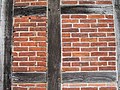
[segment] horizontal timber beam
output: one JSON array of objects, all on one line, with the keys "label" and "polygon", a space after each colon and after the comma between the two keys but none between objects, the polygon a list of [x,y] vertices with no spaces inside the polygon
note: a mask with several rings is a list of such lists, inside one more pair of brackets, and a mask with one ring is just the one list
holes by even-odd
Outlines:
[{"label": "horizontal timber beam", "polygon": [[112,5],[79,5],[77,6],[62,6],[61,9],[61,13],[64,14],[112,14],[113,13],[113,9]]},{"label": "horizontal timber beam", "polygon": [[[106,83],[111,82],[115,82],[116,80],[116,72],[74,72],[70,73],[62,73],[62,83],[104,83],[102,82]],[[47,77],[46,79],[47,74],[43,72],[44,73],[13,73],[12,76],[12,81],[15,83],[42,83],[47,82]]]},{"label": "horizontal timber beam", "polygon": [[41,15],[46,13],[46,7],[44,6],[38,6],[40,7],[33,6],[35,7],[31,6],[33,7],[14,7],[14,16],[23,16],[36,15]]},{"label": "horizontal timber beam", "polygon": [[111,82],[115,82],[116,80],[116,72],[77,72],[73,73],[63,73],[62,76],[62,80],[63,82],[61,83],[74,83],[72,82],[76,83],[74,82],[79,83],[100,83],[105,82],[103,83]]},{"label": "horizontal timber beam", "polygon": [[46,73],[13,73],[12,75],[12,79],[13,83],[41,83],[42,81],[42,83],[46,82]]},{"label": "horizontal timber beam", "polygon": [[[74,6],[61,6],[61,14],[112,14],[113,13],[113,9],[112,5],[105,5],[107,6],[103,5],[101,6],[99,5],[78,5]],[[47,9],[47,7],[43,6],[36,6],[38,7],[34,6],[30,6],[32,7],[14,7],[14,16],[22,16],[37,15],[41,15],[46,13]]]}]

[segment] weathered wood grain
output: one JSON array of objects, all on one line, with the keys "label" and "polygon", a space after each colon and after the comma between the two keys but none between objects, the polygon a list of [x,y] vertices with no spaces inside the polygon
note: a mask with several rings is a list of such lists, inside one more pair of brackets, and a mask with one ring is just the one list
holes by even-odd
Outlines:
[{"label": "weathered wood grain", "polygon": [[34,6],[30,6],[32,7],[14,7],[14,16],[23,16],[36,15],[41,15],[46,13],[46,7],[44,6],[36,6],[38,7]]},{"label": "weathered wood grain", "polygon": [[60,12],[61,14],[60,9],[60,0],[48,0],[48,90],[61,90],[61,71],[60,73],[61,65],[61,35],[60,31],[61,33],[60,28]]},{"label": "weathered wood grain", "polygon": [[[61,14],[93,14],[91,13],[98,14],[112,14],[113,13],[113,9],[112,5],[106,5],[108,6],[100,5],[102,6],[98,5],[77,5],[75,6],[61,6]],[[21,16],[36,15],[41,15],[46,13],[47,7],[43,6],[36,6],[38,7],[34,6],[29,6],[31,7],[15,7],[14,10],[14,16]],[[60,6],[59,8],[58,12],[60,10]],[[50,8],[49,9],[50,11]]]},{"label": "weathered wood grain", "polygon": [[4,90],[11,90],[11,68],[12,54],[12,31],[13,27],[12,29],[13,14],[13,0],[5,0],[5,8],[4,6],[5,10],[5,21],[6,19],[5,26],[5,32],[4,30],[5,34],[4,33],[5,37],[4,35],[5,39],[5,43],[4,41],[5,45],[4,48],[5,46],[4,54]]},{"label": "weathered wood grain", "polygon": [[46,73],[13,73],[12,75],[12,79],[13,83],[42,83],[46,82]]},{"label": "weathered wood grain", "polygon": [[112,5],[105,5],[107,6],[103,5],[79,5],[77,6],[61,6],[61,13],[64,14],[112,14],[113,13],[113,9]]},{"label": "weathered wood grain", "polygon": [[111,82],[115,82],[116,80],[116,72],[75,72],[71,73],[63,73],[62,76],[62,83],[75,83],[73,82],[82,83],[100,83],[105,82],[103,83]]},{"label": "weathered wood grain", "polygon": [[117,46],[117,59],[118,73],[118,82],[117,80],[118,84],[118,90],[120,90],[120,11],[119,0],[116,0],[114,3],[115,6],[114,11],[115,11],[114,14],[115,30],[116,32]]}]

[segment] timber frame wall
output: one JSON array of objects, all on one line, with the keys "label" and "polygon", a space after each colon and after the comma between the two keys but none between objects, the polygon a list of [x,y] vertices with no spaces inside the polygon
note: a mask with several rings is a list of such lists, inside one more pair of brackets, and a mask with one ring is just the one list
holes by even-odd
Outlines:
[{"label": "timber frame wall", "polygon": [[[9,1],[4,2],[6,3],[5,14],[6,18],[5,21],[5,34],[4,39],[5,37],[4,64],[4,85],[3,90],[11,90],[11,86],[13,90],[35,90],[39,89],[46,90],[61,90],[61,88],[64,90],[111,90],[119,90],[120,85],[119,70],[120,69],[119,64],[120,60],[119,56],[120,52],[119,53],[120,43],[119,38],[120,31],[119,33],[120,19],[119,15],[120,13],[119,0],[113,1],[113,3],[111,6],[107,5],[108,6],[102,5],[104,6],[96,5],[65,5],[67,6],[63,5],[60,6],[60,1],[58,0],[50,0],[48,3],[48,9],[45,1],[45,0],[42,1],[44,2],[40,7],[39,2],[32,3],[30,4],[34,6],[29,6],[27,2],[27,0],[26,1],[22,0],[24,4],[18,3],[21,1],[17,0],[14,3],[14,13],[12,12],[13,10],[13,2],[9,0]],[[80,72],[76,69],[71,68],[71,69],[62,68],[60,64],[64,62],[65,67],[66,66],[70,63],[66,63],[63,61],[71,62],[69,61],[74,59],[67,59],[64,55],[65,59],[61,54],[65,51],[70,51],[62,48],[61,45],[70,40],[70,39],[65,40],[65,39],[61,37],[61,33],[63,37],[68,35],[62,32],[65,32],[69,33],[66,28],[61,32],[61,27],[60,27],[62,24],[64,28],[65,27],[70,27],[68,26],[64,26],[63,24],[69,21],[63,19],[73,16],[71,15],[73,14],[77,14],[79,18],[80,16],[78,15],[85,14],[95,14],[99,15],[104,14],[107,18],[107,14],[113,15],[114,14],[115,19],[114,17],[115,28],[117,39],[117,55],[118,69],[105,70],[99,72],[96,70],[92,71],[90,70],[82,72]],[[27,42],[26,38],[23,38],[25,36],[32,38],[30,39],[34,41],[33,43],[37,42],[44,47],[44,51],[42,47],[40,50],[43,50],[48,56],[48,57],[41,60],[48,60],[46,61],[41,63],[37,57],[32,63],[27,62],[26,56],[28,57],[29,55],[29,60],[31,55],[34,56],[33,50],[40,57],[45,56],[47,55],[43,54],[36,50],[40,48],[38,48],[34,50],[31,48],[30,43],[25,44],[23,41]],[[36,34],[30,34],[29,32],[25,32],[28,34],[23,34],[25,33],[20,31],[26,31],[27,31],[27,27],[31,27],[29,30],[37,32],[39,35],[48,36],[48,39],[41,37],[43,38],[35,38],[35,39],[28,35],[32,35],[34,36]],[[17,42],[20,42],[22,46],[23,45],[27,46],[32,49],[31,50],[32,53],[22,53],[23,52],[21,51],[26,51],[28,50],[24,47],[21,49],[14,49],[16,48],[18,44]],[[43,29],[43,28],[37,31],[33,28],[32,27],[34,27],[34,22],[37,22],[38,27],[44,26],[44,30]],[[22,59],[24,56],[24,60],[20,59],[22,60],[16,61],[18,60],[17,55],[19,53],[21,53],[20,55]],[[26,24],[26,25],[23,23],[29,21],[27,20],[31,20],[33,24]],[[21,26],[26,26],[24,29],[20,29],[20,24],[18,25],[17,23],[21,23]],[[74,22],[76,22],[75,20],[69,22],[70,24],[71,22],[74,27]],[[77,53],[78,54],[73,54],[73,56],[77,56],[82,55]],[[20,35],[24,36],[20,41]],[[47,33],[43,32],[46,28],[47,31],[48,29]],[[45,40],[47,44],[42,45]],[[112,7],[113,9],[112,5],[114,5],[114,12],[113,12]],[[72,40],[74,41],[69,41],[72,42],[77,41],[77,39]],[[40,69],[36,68],[37,64]],[[63,21],[61,23],[60,16]],[[74,29],[73,32],[77,31],[78,30]],[[76,49],[72,49],[72,51],[76,51]],[[15,42],[17,43],[15,43],[11,42],[11,40]],[[38,60],[38,62],[33,62],[36,60]],[[46,62],[48,62],[48,67],[46,63]],[[118,75],[118,81],[116,78]],[[13,46],[13,51],[12,50],[12,44]],[[64,2],[64,0],[62,1],[65,3],[68,1]],[[14,30],[13,28],[12,24],[13,26],[14,24]],[[64,59],[61,61],[62,57]],[[78,61],[78,59],[73,58]],[[13,59],[13,63],[11,64],[11,63]],[[12,64],[12,69],[11,71],[11,66]],[[62,69],[64,71],[61,71],[61,67]],[[84,38],[83,40],[87,41]],[[12,52],[14,53],[12,55],[11,52]],[[60,15],[60,13],[62,14],[64,15]],[[41,22],[43,23],[39,23],[39,21]],[[15,48],[14,46],[15,44],[16,46]],[[117,75],[116,71],[118,71]],[[81,17],[84,18],[85,16]],[[48,16],[46,14],[47,12]],[[118,84],[118,86],[115,85]],[[29,1],[30,2],[33,0]],[[48,22],[47,20],[48,17]],[[18,29],[19,26],[19,31]],[[19,35],[19,40],[18,38]],[[18,66],[21,65],[20,67]],[[41,68],[44,67],[46,68]]]}]

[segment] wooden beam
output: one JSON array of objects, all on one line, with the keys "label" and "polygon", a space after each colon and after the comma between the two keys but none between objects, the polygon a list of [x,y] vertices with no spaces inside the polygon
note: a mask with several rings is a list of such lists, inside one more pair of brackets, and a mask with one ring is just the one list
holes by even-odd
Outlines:
[{"label": "wooden beam", "polygon": [[[113,13],[113,9],[112,5],[106,5],[108,6],[100,5],[78,5],[74,6],[61,6],[61,14],[112,14]],[[24,16],[35,15],[39,15],[46,14],[46,7],[44,6],[36,6],[38,7],[34,6],[29,6],[31,7],[15,7],[14,10],[14,16]]]},{"label": "wooden beam", "polygon": [[5,31],[5,47],[4,45],[5,49],[4,52],[5,52],[4,57],[4,90],[11,90],[11,67],[12,55],[11,57],[12,53],[12,41],[11,43],[12,39],[12,28],[13,30],[12,26],[13,16],[13,11],[12,13],[13,9],[13,0],[5,0],[5,4],[7,4],[4,6],[7,6],[3,8],[5,8],[5,20],[6,18],[5,27],[6,25],[5,29],[4,33]]},{"label": "wooden beam", "polygon": [[61,69],[60,71],[61,67],[61,37],[60,22],[60,12],[61,14],[60,7],[60,0],[48,0],[48,90],[61,90],[61,71],[60,73]]},{"label": "wooden beam", "polygon": [[118,68],[117,67],[118,71],[117,69],[118,73],[118,82],[117,80],[118,84],[118,90],[120,90],[120,7],[115,5],[114,3],[115,7],[114,10],[115,12],[114,13],[114,17],[115,29],[116,33],[117,47],[117,66]]},{"label": "wooden beam", "polygon": [[63,73],[62,76],[62,83],[103,83],[101,82],[105,83],[110,82],[115,82],[116,80],[116,72],[73,72],[71,73]]},{"label": "wooden beam", "polygon": [[0,1],[0,90],[3,90],[3,82],[4,84],[3,80],[5,79],[3,79],[4,73],[4,39],[5,25],[5,12],[4,14],[5,8],[4,10],[5,5],[4,0],[2,1]]},{"label": "wooden beam", "polygon": [[14,16],[24,16],[35,15],[39,15],[46,14],[46,7],[44,6],[36,6],[38,7],[34,6],[29,6],[31,7],[14,7]]},{"label": "wooden beam", "polygon": [[[116,80],[116,72],[73,72],[71,73],[62,73],[62,83],[103,83],[101,82],[106,83],[115,82]],[[44,72],[42,73],[13,73],[12,76],[12,81],[15,83],[43,83],[47,82],[46,78],[47,76],[48,75]]]},{"label": "wooden beam", "polygon": [[61,13],[64,14],[112,14],[113,13],[113,9],[112,5],[105,5],[107,6],[103,5],[78,5],[76,6],[61,6]]},{"label": "wooden beam", "polygon": [[44,73],[13,73],[12,75],[12,79],[13,83],[42,83],[46,82],[46,73],[42,72]]}]

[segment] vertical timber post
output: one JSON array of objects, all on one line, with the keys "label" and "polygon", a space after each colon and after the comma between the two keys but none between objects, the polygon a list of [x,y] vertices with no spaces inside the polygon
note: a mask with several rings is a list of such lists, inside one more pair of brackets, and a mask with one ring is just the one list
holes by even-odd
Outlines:
[{"label": "vertical timber post", "polygon": [[60,28],[60,12],[61,14],[60,5],[60,0],[48,0],[48,90],[60,90],[61,88],[61,72],[60,74],[61,67],[61,39],[60,34],[61,36],[60,31],[61,33]]},{"label": "vertical timber post", "polygon": [[5,41],[5,47],[4,54],[5,52],[4,57],[4,90],[11,90],[11,63],[12,55],[11,57],[12,49],[12,41],[11,43],[12,39],[12,24],[13,12],[12,14],[13,9],[12,11],[13,5],[13,0],[6,0],[5,3],[6,4],[5,9],[5,20],[6,18],[5,25],[5,32],[4,30],[5,34],[4,33],[5,37],[4,35]]}]

